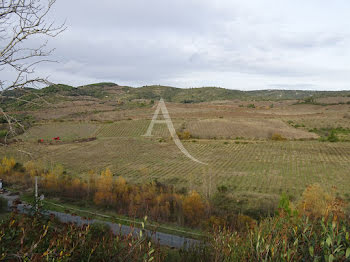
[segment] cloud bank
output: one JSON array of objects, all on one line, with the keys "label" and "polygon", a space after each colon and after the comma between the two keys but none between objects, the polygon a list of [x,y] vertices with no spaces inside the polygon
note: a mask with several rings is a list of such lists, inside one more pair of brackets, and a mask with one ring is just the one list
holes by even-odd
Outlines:
[{"label": "cloud bank", "polygon": [[[139,86],[143,85],[158,84],[182,87],[218,86],[231,89],[251,90],[256,89],[304,89],[335,90],[350,89],[350,21],[348,13],[350,2],[346,0],[340,1],[313,0],[305,1],[298,0],[288,1],[256,0],[246,1],[224,0],[213,1],[205,0],[151,0],[145,1],[135,0],[121,1],[102,0],[98,1],[66,0],[58,0],[52,11],[51,18],[61,22],[66,19],[68,28],[63,34],[48,43],[56,49],[52,58],[60,62],[38,67],[37,71],[44,75],[49,75],[51,81],[76,85],[105,81],[112,81],[121,85]],[[2,71],[0,77],[5,77]]]}]

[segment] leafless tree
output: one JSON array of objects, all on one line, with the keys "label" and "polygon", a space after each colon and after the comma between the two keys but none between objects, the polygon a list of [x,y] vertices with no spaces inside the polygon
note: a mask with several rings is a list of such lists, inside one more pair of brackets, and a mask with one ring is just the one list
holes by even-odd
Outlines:
[{"label": "leafless tree", "polygon": [[[48,14],[56,0],[0,0],[0,70],[6,72],[8,79],[0,79],[0,112],[7,121],[9,130],[8,135],[15,135],[16,129],[14,123],[24,128],[17,120],[6,112],[2,106],[4,99],[16,99],[22,101],[26,101],[22,98],[17,96],[8,96],[10,90],[21,89],[24,93],[28,87],[37,87],[50,84],[47,78],[35,76],[35,67],[40,63],[51,61],[47,58],[54,50],[47,47],[47,38],[56,36],[66,29],[65,24],[55,25],[54,21],[48,21]],[[31,39],[40,37],[43,41],[38,46],[32,47]]]}]

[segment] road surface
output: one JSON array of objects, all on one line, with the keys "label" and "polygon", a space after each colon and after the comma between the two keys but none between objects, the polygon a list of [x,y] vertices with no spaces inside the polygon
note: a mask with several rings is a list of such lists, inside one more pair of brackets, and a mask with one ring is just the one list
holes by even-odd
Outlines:
[{"label": "road surface", "polygon": [[[110,222],[94,219],[85,219],[79,216],[68,214],[66,213],[48,210],[41,212],[46,215],[53,215],[57,218],[62,222],[67,223],[74,223],[80,226],[83,225],[90,225],[94,223],[105,224],[110,227],[114,234],[120,233],[126,235],[132,232],[135,236],[140,234],[141,229],[137,228],[132,228],[126,225],[122,225]],[[157,242],[161,245],[163,245],[175,248],[183,248],[187,249],[192,246],[197,245],[201,242],[200,241],[193,239],[170,234],[159,232],[152,232],[148,230],[143,230],[143,234],[148,235],[153,241]],[[1,195],[4,198],[8,200],[8,206],[12,208],[14,200],[19,199],[19,195],[12,195],[9,191]],[[22,213],[28,213],[32,206],[28,204],[20,204],[16,205],[18,211]]]}]

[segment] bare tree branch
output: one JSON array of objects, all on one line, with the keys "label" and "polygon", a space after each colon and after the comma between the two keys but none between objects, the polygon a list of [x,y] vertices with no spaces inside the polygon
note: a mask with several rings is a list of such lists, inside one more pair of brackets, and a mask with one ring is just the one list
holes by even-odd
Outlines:
[{"label": "bare tree branch", "polygon": [[47,49],[47,40],[45,39],[43,43],[36,47],[30,47],[26,46],[27,41],[35,36],[46,37],[55,37],[66,29],[65,23],[56,26],[54,21],[47,21],[48,13],[57,0],[0,0],[0,71],[10,72],[14,77],[11,79],[0,79],[0,113],[7,122],[9,131],[5,138],[6,143],[8,136],[13,136],[17,133],[14,125],[25,128],[21,123],[9,115],[2,106],[2,102],[6,99],[16,99],[23,102],[30,102],[20,97],[8,95],[9,92],[18,89],[35,88],[51,84],[46,78],[34,76],[35,68],[38,64],[45,62],[55,62],[46,58],[51,55],[54,49]]}]

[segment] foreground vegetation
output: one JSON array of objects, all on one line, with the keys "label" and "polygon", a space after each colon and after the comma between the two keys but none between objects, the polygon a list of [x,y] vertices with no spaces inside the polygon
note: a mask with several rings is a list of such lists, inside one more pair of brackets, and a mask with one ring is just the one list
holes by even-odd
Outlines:
[{"label": "foreground vegetation", "polygon": [[113,235],[109,229],[100,225],[96,225],[80,227],[70,224],[64,224],[57,221],[52,217],[49,219],[37,215],[33,217],[31,216],[13,214],[10,218],[2,222],[0,226],[0,260],[23,261],[153,261],[160,261],[164,260],[164,255],[160,252],[159,247],[154,247],[149,240],[141,235],[137,237],[131,233],[128,235]]},{"label": "foreground vegetation", "polygon": [[24,188],[32,186],[33,176],[39,176],[43,179],[40,185],[46,194],[74,198],[84,198],[99,206],[128,212],[132,211],[134,216],[149,215],[151,219],[162,221],[173,221],[193,227],[201,227],[210,233],[201,243],[188,249],[172,250],[154,243],[144,235],[113,235],[108,228],[94,225],[81,227],[71,224],[63,224],[57,221],[53,217],[49,219],[38,215],[31,216],[14,214],[9,218],[5,218],[0,226],[0,253],[2,259],[18,259],[34,261],[48,260],[63,261],[112,261],[282,261],[348,261],[350,254],[350,239],[349,208],[348,203],[336,196],[335,192],[327,192],[319,185],[312,185],[306,188],[299,201],[291,203],[287,195],[283,193],[275,214],[256,220],[242,214],[237,210],[225,209],[220,203],[227,202],[227,188],[221,185],[213,198],[207,199],[194,192],[188,194],[176,193],[170,188],[163,185],[152,184],[143,186],[128,184],[122,177],[114,178],[108,169],[96,177],[92,174],[88,180],[65,176],[57,177],[54,173],[37,168],[32,161],[22,166],[13,159],[3,158],[0,167],[0,174],[7,184],[21,184]]},{"label": "foreground vegetation", "polygon": [[134,235],[113,235],[108,228],[97,225],[79,227],[73,224],[64,224],[57,222],[53,216],[49,219],[37,215],[31,216],[14,214],[9,218],[2,221],[0,227],[0,260],[59,261],[210,261],[348,261],[350,257],[350,222],[338,212],[326,212],[327,214],[321,217],[292,212],[288,201],[283,200],[278,213],[273,217],[264,219],[257,224],[240,232],[223,227],[214,227],[211,231],[210,237],[198,245],[188,249],[172,250],[158,245],[142,234]]}]

